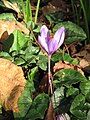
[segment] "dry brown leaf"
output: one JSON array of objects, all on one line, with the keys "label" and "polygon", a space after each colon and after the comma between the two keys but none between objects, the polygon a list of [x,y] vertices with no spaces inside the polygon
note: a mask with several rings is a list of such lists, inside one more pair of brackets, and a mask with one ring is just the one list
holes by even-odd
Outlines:
[{"label": "dry brown leaf", "polygon": [[12,34],[15,29],[16,29],[21,31],[26,34],[29,34],[29,31],[22,23],[14,21],[10,21],[0,20],[0,41],[6,40],[8,37],[9,34],[10,36],[11,32]]},{"label": "dry brown leaf", "polygon": [[18,7],[17,3],[12,4],[12,3],[6,0],[2,0],[4,4],[6,7],[15,11],[19,14],[20,11]]},{"label": "dry brown leaf", "polygon": [[82,49],[79,53],[75,54],[76,58],[77,56],[80,62],[80,66],[83,68],[88,67],[86,66],[90,66],[90,44],[86,45],[83,49],[83,51]]},{"label": "dry brown leaf", "polygon": [[12,22],[8,21],[0,20],[0,41],[2,41],[8,38],[8,34],[9,36],[15,29],[15,22],[13,20]]},{"label": "dry brown leaf", "polygon": [[68,68],[66,69],[71,68],[73,69],[74,67],[72,65],[64,63],[62,61],[55,63],[55,66],[53,68],[54,73],[55,72],[64,68]]},{"label": "dry brown leaf", "polygon": [[18,22],[16,22],[16,24],[15,28],[19,30],[28,35],[29,35],[29,31],[22,23]]},{"label": "dry brown leaf", "polygon": [[19,98],[21,94],[24,89],[25,84],[26,82],[24,77],[23,72],[21,68],[14,64],[10,61],[6,59],[0,58],[0,101],[5,109],[8,110],[13,110],[14,112],[18,112],[18,104],[17,106],[18,98]]},{"label": "dry brown leaf", "polygon": [[79,65],[83,68],[84,68],[90,65],[85,59],[81,59]]},{"label": "dry brown leaf", "polygon": [[[17,3],[12,3],[6,0],[2,0],[4,4],[6,7],[15,11],[19,14],[20,12],[20,10]],[[35,11],[36,10],[35,6],[31,6],[31,9]]]},{"label": "dry brown leaf", "polygon": [[63,69],[71,69],[69,68],[79,71],[83,76],[84,74],[80,66],[78,66],[70,64],[64,63],[61,61],[54,64],[56,65],[53,67],[53,71],[55,72],[60,70]]}]

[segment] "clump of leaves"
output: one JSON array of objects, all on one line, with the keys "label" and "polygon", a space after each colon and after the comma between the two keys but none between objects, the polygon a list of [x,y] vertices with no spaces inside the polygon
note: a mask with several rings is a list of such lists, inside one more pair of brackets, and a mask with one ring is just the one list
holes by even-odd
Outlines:
[{"label": "clump of leaves", "polygon": [[[63,94],[62,94],[63,96],[59,98],[57,103],[58,105],[59,106],[60,106],[61,110],[61,112],[71,112],[71,114],[77,118],[75,119],[83,120],[87,119],[88,114],[86,113],[88,113],[90,108],[89,103],[89,98],[88,96],[90,92],[90,88],[89,81],[87,78],[77,71],[72,69],[65,69],[61,70],[55,73],[54,77],[54,81],[55,87],[59,89],[60,91],[59,95],[62,91],[62,89],[60,89],[63,85]],[[67,107],[67,110],[66,107],[64,105],[68,106]],[[58,109],[60,108],[58,106]],[[70,108],[70,111],[69,110]]]}]

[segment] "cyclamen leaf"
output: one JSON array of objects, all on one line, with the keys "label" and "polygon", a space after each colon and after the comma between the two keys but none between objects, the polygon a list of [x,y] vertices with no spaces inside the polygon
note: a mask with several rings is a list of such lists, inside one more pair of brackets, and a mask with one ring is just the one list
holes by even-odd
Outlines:
[{"label": "cyclamen leaf", "polygon": [[49,101],[49,96],[47,94],[43,93],[41,94],[39,94],[34,100],[27,115],[26,118],[29,118],[31,120],[35,120],[39,118],[42,119],[44,118],[45,111],[47,110]]},{"label": "cyclamen leaf", "polygon": [[80,94],[78,95],[77,95],[71,105],[70,112],[75,116],[78,118],[82,119],[83,120],[87,119],[86,118],[86,112],[87,111],[83,110],[84,102],[85,104],[85,99],[84,95]]},{"label": "cyclamen leaf", "polygon": [[67,91],[66,94],[67,97],[71,96],[69,95],[74,95],[79,94],[79,89],[75,88],[71,86],[70,86]]},{"label": "cyclamen leaf", "polygon": [[59,106],[60,102],[61,99],[64,98],[64,87],[59,87],[61,88],[57,88],[55,91],[53,96],[52,97],[53,103],[53,107],[56,108]]},{"label": "cyclamen leaf", "polygon": [[88,95],[86,94],[90,93],[90,81],[85,81],[87,82],[81,82],[80,87],[81,91],[84,95]]},{"label": "cyclamen leaf", "polygon": [[46,19],[50,22],[50,24],[60,23],[62,20],[61,21],[62,17],[63,17],[62,12],[58,11],[57,12],[51,13],[49,13],[45,15]]},{"label": "cyclamen leaf", "polygon": [[31,92],[30,86],[31,86],[29,82],[27,82],[24,90],[20,98],[19,99],[18,104],[19,108],[19,112],[18,113],[14,113],[14,118],[17,120],[18,119],[22,119],[20,120],[24,119],[25,115],[26,117],[27,112],[29,109],[32,103],[31,93],[30,90]]},{"label": "cyclamen leaf", "polygon": [[53,29],[54,32],[59,28],[63,26],[64,26],[67,31],[67,37],[65,41],[66,44],[70,44],[79,40],[81,41],[86,39],[87,38],[85,33],[82,28],[75,24],[69,21],[67,22],[63,22],[56,24],[54,28]]},{"label": "cyclamen leaf", "polygon": [[[65,85],[66,87],[70,87],[72,84],[75,84],[82,81],[87,81],[87,79],[80,73],[78,71],[72,69],[63,69],[63,70],[59,70],[58,72],[55,73],[55,75],[54,75],[54,80],[58,81],[55,84],[56,84],[56,86],[61,86],[61,85]],[[55,82],[55,81],[54,82]]]},{"label": "cyclamen leaf", "polygon": [[23,120],[22,119],[28,120],[26,119],[35,120],[39,118],[42,119],[44,116],[45,112],[48,107],[49,97],[48,95],[43,93],[38,95],[33,101],[32,96],[32,92],[35,90],[34,85],[33,79],[34,81],[37,73],[38,68],[36,67],[32,69],[30,73],[29,71],[27,78],[28,76],[27,81],[27,83],[21,97],[19,99],[18,104],[19,108],[19,112],[18,113],[14,113],[14,116],[16,120],[19,119]]},{"label": "cyclamen leaf", "polygon": [[63,60],[63,53],[58,52],[54,54],[53,54],[51,58],[52,61],[57,62],[61,60]]},{"label": "cyclamen leaf", "polygon": [[39,59],[37,64],[41,69],[45,71],[47,68],[47,57],[46,57],[43,55],[39,55]]},{"label": "cyclamen leaf", "polygon": [[24,35],[24,34],[17,30],[15,30],[13,34],[14,36],[14,41],[11,48],[10,47],[10,52],[15,50],[18,51],[24,47],[25,47],[25,45],[29,39],[29,38]]},{"label": "cyclamen leaf", "polygon": [[34,84],[34,82],[33,82],[36,76],[38,70],[36,66],[35,68],[31,69],[32,70],[28,72],[27,78],[27,82],[24,90],[18,102],[19,110],[19,112],[18,113],[14,113],[14,115],[15,119],[23,119],[26,115],[31,106],[33,101],[32,98],[32,92],[35,91]]},{"label": "cyclamen leaf", "polygon": [[90,109],[87,115],[87,120],[90,120]]}]

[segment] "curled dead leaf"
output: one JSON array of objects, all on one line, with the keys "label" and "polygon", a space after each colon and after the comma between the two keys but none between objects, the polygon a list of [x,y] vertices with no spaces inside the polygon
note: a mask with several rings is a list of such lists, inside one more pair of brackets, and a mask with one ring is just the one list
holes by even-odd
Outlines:
[{"label": "curled dead leaf", "polygon": [[18,30],[19,30],[24,33],[28,35],[29,35],[29,30],[24,26],[25,25],[19,22],[13,21],[0,20],[0,41],[6,40],[11,33],[13,33],[13,31],[17,29]]},{"label": "curled dead leaf", "polygon": [[61,61],[54,64],[56,65],[53,67],[53,71],[55,72],[64,68],[72,68],[74,67],[69,64],[64,63]]},{"label": "curled dead leaf", "polygon": [[12,22],[8,21],[0,20],[0,41],[2,41],[8,38],[8,34],[9,36],[15,29],[15,22],[13,20]]},{"label": "curled dead leaf", "polygon": [[24,76],[23,72],[20,66],[19,68],[18,66],[14,64],[10,61],[6,59],[0,58],[0,101],[3,106],[6,110],[13,110],[14,112],[18,112],[18,107],[17,103],[19,98],[21,94],[24,89],[26,81],[24,77]]},{"label": "curled dead leaf", "polygon": [[16,11],[19,15],[20,11],[18,7],[17,3],[12,3],[6,0],[2,0],[4,4],[6,7],[15,11]]},{"label": "curled dead leaf", "polygon": [[90,66],[89,62],[84,59],[81,59],[79,65],[83,68],[84,68],[88,66]]},{"label": "curled dead leaf", "polygon": [[75,57],[77,57],[81,63],[80,62],[80,66],[84,68],[85,67],[87,67],[87,65],[90,66],[90,44],[87,45],[83,48],[84,49],[79,52],[80,53],[75,54]]},{"label": "curled dead leaf", "polygon": [[63,69],[73,69],[79,71],[83,76],[84,74],[84,72],[83,72],[81,67],[77,65],[68,64],[61,61],[54,64],[56,65],[53,67],[53,71],[55,72],[60,70]]}]

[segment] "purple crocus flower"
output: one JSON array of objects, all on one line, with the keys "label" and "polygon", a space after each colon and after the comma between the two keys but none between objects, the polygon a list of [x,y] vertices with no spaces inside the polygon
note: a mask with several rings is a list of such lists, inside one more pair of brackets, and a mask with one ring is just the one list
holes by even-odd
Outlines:
[{"label": "purple crocus flower", "polygon": [[65,36],[65,29],[66,28],[62,27],[56,31],[56,32],[53,38],[51,38],[49,30],[44,24],[43,26],[42,26],[40,31],[41,35],[38,36],[38,41],[42,48],[46,51],[49,56],[51,55],[63,44]]},{"label": "purple crocus flower", "polygon": [[57,120],[66,120],[64,116],[62,115],[58,115],[56,119]]}]

